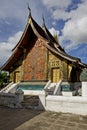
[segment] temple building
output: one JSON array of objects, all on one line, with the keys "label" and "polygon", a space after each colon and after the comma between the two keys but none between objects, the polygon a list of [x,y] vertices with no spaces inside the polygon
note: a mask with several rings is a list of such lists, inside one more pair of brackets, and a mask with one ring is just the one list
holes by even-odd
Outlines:
[{"label": "temple building", "polygon": [[10,81],[16,82],[21,81],[46,81],[50,80],[53,82],[57,82],[60,80],[74,82],[79,81],[79,77],[81,72],[83,69],[83,68],[87,67],[84,63],[82,63],[80,59],[75,57],[73,57],[67,54],[64,49],[60,46],[59,42],[52,35],[47,28],[44,21],[42,26],[41,28],[33,18],[30,11],[25,29],[19,41],[15,47],[13,48],[11,57],[7,60],[7,61],[1,68],[1,70],[9,71],[10,77]]}]

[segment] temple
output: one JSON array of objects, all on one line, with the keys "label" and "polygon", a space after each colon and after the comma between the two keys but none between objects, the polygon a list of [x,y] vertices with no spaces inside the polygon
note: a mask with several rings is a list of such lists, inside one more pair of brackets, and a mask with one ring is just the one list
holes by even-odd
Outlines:
[{"label": "temple", "polygon": [[81,72],[87,65],[81,62],[81,61],[79,58],[73,57],[67,54],[64,49],[60,46],[59,42],[54,38],[47,28],[45,24],[45,22],[43,19],[43,25],[41,28],[33,18],[30,11],[30,13],[28,17],[26,26],[24,31],[19,41],[15,47],[13,48],[11,57],[7,60],[7,61],[1,68],[1,70],[9,71],[10,77],[10,81],[14,82],[23,81],[46,81],[50,80],[53,82],[57,82],[60,80],[66,81],[75,82],[79,81],[79,77]]}]

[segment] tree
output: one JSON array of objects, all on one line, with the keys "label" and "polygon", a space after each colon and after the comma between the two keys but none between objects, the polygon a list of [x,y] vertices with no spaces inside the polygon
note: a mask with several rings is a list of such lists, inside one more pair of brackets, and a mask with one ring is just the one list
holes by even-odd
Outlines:
[{"label": "tree", "polygon": [[8,81],[8,76],[7,72],[0,71],[0,87],[2,88],[4,83],[7,83]]}]

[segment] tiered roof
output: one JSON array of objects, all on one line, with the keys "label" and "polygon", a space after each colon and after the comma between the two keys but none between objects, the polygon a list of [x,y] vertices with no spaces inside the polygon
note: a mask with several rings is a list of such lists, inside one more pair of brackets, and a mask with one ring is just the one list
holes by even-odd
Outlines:
[{"label": "tiered roof", "polygon": [[82,68],[87,67],[87,65],[81,62],[81,60],[79,58],[73,57],[67,54],[57,41],[55,39],[49,31],[46,26],[44,22],[43,27],[40,27],[32,17],[31,14],[31,12],[30,12],[27,22],[25,29],[18,43],[13,49],[12,51],[13,51],[11,56],[7,61],[1,68],[3,70],[9,71],[9,67],[10,68],[12,64],[14,64],[16,60],[20,57],[21,54],[22,56],[23,50],[19,48],[27,48],[28,45],[29,47],[29,42],[26,42],[31,39],[31,37],[44,39],[45,40],[47,44],[43,43],[44,46],[52,52],[57,55],[61,57],[62,58],[74,63],[80,67]]}]

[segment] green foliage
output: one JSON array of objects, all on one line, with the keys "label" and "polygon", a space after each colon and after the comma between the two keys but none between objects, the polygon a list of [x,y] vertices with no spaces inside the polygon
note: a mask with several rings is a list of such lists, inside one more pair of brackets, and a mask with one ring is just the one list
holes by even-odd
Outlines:
[{"label": "green foliage", "polygon": [[8,79],[7,73],[5,72],[0,71],[0,86],[4,85],[3,84],[3,83],[7,83]]},{"label": "green foliage", "polygon": [[80,78],[80,81],[87,81],[87,69],[86,68],[82,70],[84,71],[81,72]]}]

